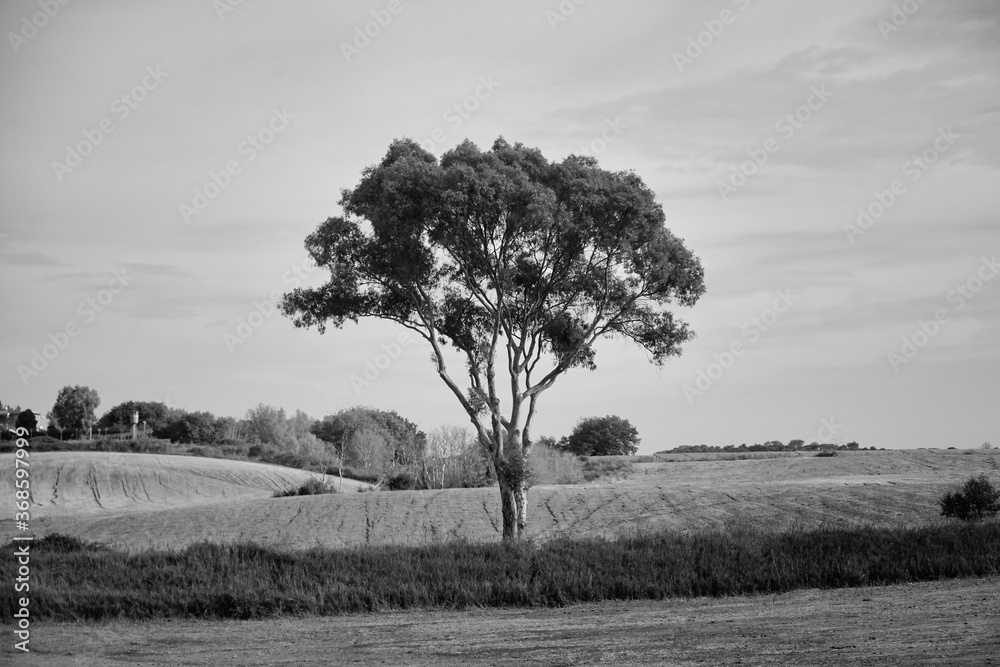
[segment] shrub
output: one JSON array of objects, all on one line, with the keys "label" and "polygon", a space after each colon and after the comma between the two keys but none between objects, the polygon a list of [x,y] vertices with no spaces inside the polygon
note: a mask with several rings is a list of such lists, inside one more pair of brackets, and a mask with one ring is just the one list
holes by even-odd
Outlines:
[{"label": "shrub", "polygon": [[[350,467],[345,465],[342,469],[344,478],[365,482],[372,484],[377,484],[380,480],[379,476],[368,471]],[[327,466],[324,473],[331,476],[340,476],[341,469],[336,466]]]},{"label": "shrub", "polygon": [[312,478],[296,489],[294,488],[283,491],[276,492],[273,497],[282,497],[325,494],[336,493],[336,489],[326,484],[321,480],[317,478]]},{"label": "shrub", "polygon": [[387,481],[387,487],[390,491],[409,490],[413,490],[416,485],[416,481],[413,475],[407,472],[403,472],[391,476]]},{"label": "shrub", "polygon": [[41,551],[57,553],[68,553],[77,552],[85,550],[94,550],[102,547],[93,543],[86,542],[76,537],[60,533],[52,533],[41,538],[34,543],[33,549]]},{"label": "shrub", "polygon": [[832,457],[837,456],[837,452],[835,451],[822,451],[818,453],[815,455],[818,457]]},{"label": "shrub", "polygon": [[1000,491],[993,486],[986,474],[982,473],[967,480],[959,490],[946,493],[939,501],[941,508],[941,515],[967,521],[978,521],[996,515],[1000,510]]}]

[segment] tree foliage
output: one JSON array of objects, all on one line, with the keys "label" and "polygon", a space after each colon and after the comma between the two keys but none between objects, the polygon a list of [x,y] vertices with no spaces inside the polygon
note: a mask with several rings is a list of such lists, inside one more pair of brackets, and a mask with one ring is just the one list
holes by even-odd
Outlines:
[{"label": "tree foliage", "polygon": [[104,413],[96,425],[103,429],[112,429],[123,430],[130,429],[132,425],[132,414],[138,411],[140,423],[145,422],[150,430],[155,433],[166,427],[170,420],[170,410],[163,402],[130,401],[118,404]]},{"label": "tree foliage", "polygon": [[57,428],[70,431],[74,436],[78,438],[93,425],[96,420],[95,412],[100,403],[100,399],[96,391],[88,387],[78,385],[76,386],[65,386],[59,391],[55,404],[47,416],[51,423]]},{"label": "tree foliage", "polygon": [[[692,306],[704,291],[702,264],[664,225],[664,214],[651,191],[635,173],[603,171],[592,158],[571,156],[559,163],[548,162],[539,151],[500,139],[485,153],[468,140],[438,159],[411,140],[393,141],[381,163],[365,169],[355,189],[342,191],[343,216],[327,218],[306,240],[306,247],[316,264],[331,274],[327,284],[286,293],[280,308],[300,327],[339,327],[364,317],[385,319],[417,332],[430,346],[436,372],[468,414],[480,442],[492,458],[500,481],[505,539],[523,535],[527,499],[520,471],[531,446],[530,429],[539,396],[570,368],[596,368],[595,341],[606,336],[618,336],[638,344],[657,365],[676,354],[693,335],[668,306]],[[449,344],[464,362],[467,384],[455,379],[447,367]]]},{"label": "tree foliage", "polygon": [[34,437],[37,427],[37,419],[33,412],[29,409],[25,409],[18,414],[15,423],[15,429],[26,429],[28,437]]},{"label": "tree foliage", "polygon": [[977,521],[997,515],[1000,511],[1000,490],[993,486],[986,474],[982,473],[967,480],[960,489],[946,493],[939,501],[942,516],[956,518],[966,521]]},{"label": "tree foliage", "polygon": [[637,429],[626,419],[616,416],[583,418],[579,421],[569,436],[560,442],[560,447],[575,454],[588,456],[633,455],[637,451],[640,440]]},{"label": "tree foliage", "polygon": [[380,476],[387,477],[401,467],[411,467],[419,461],[426,447],[426,436],[417,426],[394,411],[387,411],[361,406],[355,406],[327,416],[312,425],[312,434],[335,447],[343,459],[370,470]]}]

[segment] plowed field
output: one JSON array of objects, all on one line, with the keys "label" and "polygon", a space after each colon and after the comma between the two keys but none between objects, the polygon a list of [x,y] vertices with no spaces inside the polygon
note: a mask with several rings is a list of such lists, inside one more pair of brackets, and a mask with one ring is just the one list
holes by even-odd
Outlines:
[{"label": "plowed field", "polygon": [[[496,540],[500,530],[499,497],[494,488],[357,493],[362,484],[345,480],[343,493],[319,496],[272,498],[274,491],[300,485],[312,474],[278,466],[236,461],[174,456],[88,452],[35,453],[30,460],[32,498],[31,527],[36,536],[56,531],[125,548],[178,547],[204,540],[225,542],[245,540],[296,547],[402,543],[409,544],[455,539]],[[937,517],[939,494],[981,471],[1000,483],[1000,456],[996,453],[931,450],[840,453],[837,457],[794,456],[762,459],[638,463],[631,478],[619,481],[568,486],[533,487],[529,493],[529,535],[542,540],[555,536],[615,535],[624,531],[663,528],[690,530],[741,525],[775,528],[797,526],[922,523]],[[10,499],[14,493],[14,455],[0,455],[0,487]],[[10,513],[0,523],[0,538],[7,541],[16,533]]]}]

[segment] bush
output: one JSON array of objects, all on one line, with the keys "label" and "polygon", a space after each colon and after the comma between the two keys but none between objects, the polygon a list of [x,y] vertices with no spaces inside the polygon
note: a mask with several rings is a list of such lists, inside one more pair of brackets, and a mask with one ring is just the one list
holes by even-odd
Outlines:
[{"label": "bush", "polygon": [[416,486],[416,479],[409,473],[403,472],[390,477],[387,482],[387,487],[390,491],[409,490],[413,490]]},{"label": "bush", "polygon": [[35,550],[56,553],[71,553],[86,550],[91,550],[100,549],[101,547],[93,543],[86,542],[76,537],[60,533],[52,533],[41,538],[34,543],[33,549]]},{"label": "bush", "polygon": [[294,488],[283,491],[276,492],[273,497],[283,497],[312,495],[318,495],[336,493],[336,489],[326,484],[318,478],[312,478],[296,489]]},{"label": "bush", "polygon": [[835,451],[822,451],[818,453],[815,455],[818,457],[832,457],[837,456],[837,452]]},{"label": "bush", "polygon": [[[378,484],[380,480],[379,476],[368,471],[350,467],[345,465],[342,469],[344,479],[350,479],[358,481],[366,482],[370,484]],[[331,476],[340,476],[341,470],[336,466],[327,466],[324,473]]]},{"label": "bush", "polygon": [[986,474],[982,474],[969,478],[959,490],[946,493],[939,501],[941,508],[941,515],[967,521],[977,521],[994,516],[1000,511],[1000,491],[993,486]]}]

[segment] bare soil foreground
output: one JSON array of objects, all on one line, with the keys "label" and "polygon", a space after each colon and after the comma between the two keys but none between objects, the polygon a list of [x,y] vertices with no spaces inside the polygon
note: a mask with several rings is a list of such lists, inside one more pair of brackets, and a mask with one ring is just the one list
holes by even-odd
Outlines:
[{"label": "bare soil foreground", "polygon": [[[356,493],[361,484],[345,481],[344,494],[272,498],[274,491],[302,484],[312,474],[278,466],[195,457],[87,452],[48,452],[31,456],[32,526],[36,535],[60,532],[130,550],[146,548],[178,548],[200,541],[228,542],[247,541],[298,548],[400,543],[417,544],[455,539],[496,541],[500,531],[499,497],[494,488],[396,492]],[[614,536],[624,531],[655,529],[703,530],[738,525],[771,528],[859,525],[922,524],[939,516],[938,496],[979,471],[1000,478],[1000,455],[996,452],[948,450],[846,452],[827,458],[806,455],[744,460],[711,460],[637,464],[630,479],[581,485],[534,487],[529,493],[529,535],[540,540],[558,536]],[[0,455],[0,487],[13,497],[14,469],[12,454]],[[0,539],[11,540],[15,532],[11,515],[0,521]]]},{"label": "bare soil foreground", "polygon": [[101,665],[407,665],[738,665],[839,666],[898,665],[973,666],[1000,665],[1000,578],[825,591],[811,590],[771,596],[613,603],[550,609],[390,613],[319,618],[292,618],[247,622],[178,621],[145,623],[43,624],[32,627],[32,653],[19,657],[16,664],[30,666],[87,667]]}]

